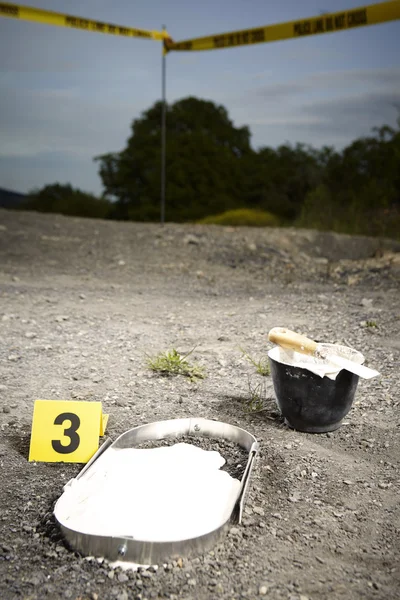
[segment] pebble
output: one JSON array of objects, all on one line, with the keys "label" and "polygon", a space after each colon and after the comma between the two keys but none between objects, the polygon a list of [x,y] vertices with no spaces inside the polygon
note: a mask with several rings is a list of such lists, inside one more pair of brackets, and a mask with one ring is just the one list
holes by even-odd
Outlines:
[{"label": "pebble", "polygon": [[346,531],[350,533],[357,533],[358,529],[354,526],[347,522],[345,522],[342,524],[342,528]]},{"label": "pebble", "polygon": [[360,303],[360,305],[366,308],[371,308],[373,303],[373,299],[371,299],[363,298]]},{"label": "pebble", "polygon": [[127,582],[129,579],[129,577],[124,573],[119,573],[118,576],[118,581],[121,583]]},{"label": "pebble", "polygon": [[114,571],[115,570],[112,570],[108,572],[108,578],[112,580],[112,578],[113,580],[115,575]]},{"label": "pebble", "polygon": [[192,234],[189,234],[185,236],[183,241],[186,245],[190,244],[197,245],[200,243],[200,239],[196,236]]},{"label": "pebble", "polygon": [[34,332],[26,332],[25,335],[25,337],[29,339],[33,339],[37,337],[37,334]]},{"label": "pebble", "polygon": [[3,405],[3,413],[7,413],[6,414],[10,413],[11,409],[10,410],[10,406],[6,405]]},{"label": "pebble", "polygon": [[263,508],[259,507],[253,507],[253,511],[254,513],[259,515],[260,516],[264,516],[265,514],[265,512]]},{"label": "pebble", "polygon": [[14,362],[18,361],[21,357],[20,355],[16,354],[11,354],[8,356],[8,360]]},{"label": "pebble", "polygon": [[128,399],[124,398],[119,398],[115,399],[115,405],[120,407],[124,407],[128,405]]},{"label": "pebble", "polygon": [[263,585],[259,587],[259,592],[258,590],[259,595],[263,596],[267,595],[268,591],[268,590],[267,586]]}]

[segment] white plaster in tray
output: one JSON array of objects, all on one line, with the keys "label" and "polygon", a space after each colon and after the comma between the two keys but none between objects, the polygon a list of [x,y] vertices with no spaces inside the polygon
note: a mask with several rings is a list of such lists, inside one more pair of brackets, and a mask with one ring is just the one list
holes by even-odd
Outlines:
[{"label": "white plaster in tray", "polygon": [[240,491],[240,481],[231,477],[227,472],[219,470],[226,460],[217,452],[204,450],[186,443],[178,443],[172,446],[150,449],[107,449],[83,475],[67,487],[57,506],[57,517],[67,528],[87,534],[103,536],[131,537],[137,540],[156,542],[185,540],[204,535],[218,528],[229,519]]}]

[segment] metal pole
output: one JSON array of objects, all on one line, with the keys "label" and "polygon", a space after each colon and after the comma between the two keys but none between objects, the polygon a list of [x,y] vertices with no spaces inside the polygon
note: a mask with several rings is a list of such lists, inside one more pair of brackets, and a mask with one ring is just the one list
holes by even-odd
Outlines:
[{"label": "metal pole", "polygon": [[[162,106],[161,129],[161,200],[160,221],[163,226],[165,220],[165,200],[166,178],[166,55],[164,51],[164,44],[162,44]],[[163,31],[165,31],[165,26],[163,26]]]}]

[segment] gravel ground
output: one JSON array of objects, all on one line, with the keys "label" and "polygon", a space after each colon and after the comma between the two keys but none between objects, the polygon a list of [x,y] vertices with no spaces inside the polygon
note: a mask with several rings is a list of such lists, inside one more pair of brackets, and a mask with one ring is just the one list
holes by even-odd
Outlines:
[{"label": "gravel ground", "polygon": [[[1,599],[143,600],[153,598],[231,600],[262,597],[293,600],[345,598],[384,599],[400,597],[399,410],[400,245],[395,242],[287,229],[240,229],[203,226],[115,223],[1,210],[0,215],[0,457],[2,480],[0,488],[0,595]],[[33,403],[37,398],[94,400],[103,402],[103,410],[110,415],[107,433],[112,439],[132,427],[157,420],[192,416],[216,419],[242,427],[256,436],[260,449],[241,526],[233,526],[212,552],[138,572],[115,570],[105,561],[83,558],[66,547],[52,516],[53,503],[61,494],[63,484],[80,472],[82,465],[29,463],[28,456]],[[239,348],[259,358],[266,356],[268,330],[283,325],[325,342],[344,343],[364,352],[366,364],[382,372],[379,378],[360,380],[353,408],[340,429],[330,434],[304,434],[286,428],[277,410],[270,378],[258,376]],[[196,347],[190,358],[204,368],[208,377],[195,383],[181,376],[172,378],[159,376],[146,367],[146,355],[173,348],[185,353]],[[251,391],[262,386],[265,397],[264,411],[248,412]]]}]

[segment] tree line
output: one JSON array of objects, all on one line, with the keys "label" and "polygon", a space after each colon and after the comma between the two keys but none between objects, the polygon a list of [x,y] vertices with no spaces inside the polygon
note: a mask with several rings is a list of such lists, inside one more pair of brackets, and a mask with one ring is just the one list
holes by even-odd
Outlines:
[{"label": "tree line", "polygon": [[[166,221],[197,222],[205,219],[209,222],[228,211],[269,215],[273,224],[309,227],[348,233],[400,237],[400,118],[396,129],[386,125],[373,129],[369,136],[359,138],[339,152],[329,145],[318,149],[302,144],[284,144],[276,148],[262,147],[256,150],[251,147],[249,127],[235,127],[224,107],[198,98],[188,97],[167,106],[166,178]],[[31,193],[24,208],[72,215],[136,221],[158,221],[160,216],[161,159],[161,102],[157,102],[132,123],[131,134],[124,150],[95,157],[104,189],[101,199],[59,183]],[[264,224],[256,215],[253,225]]]}]

